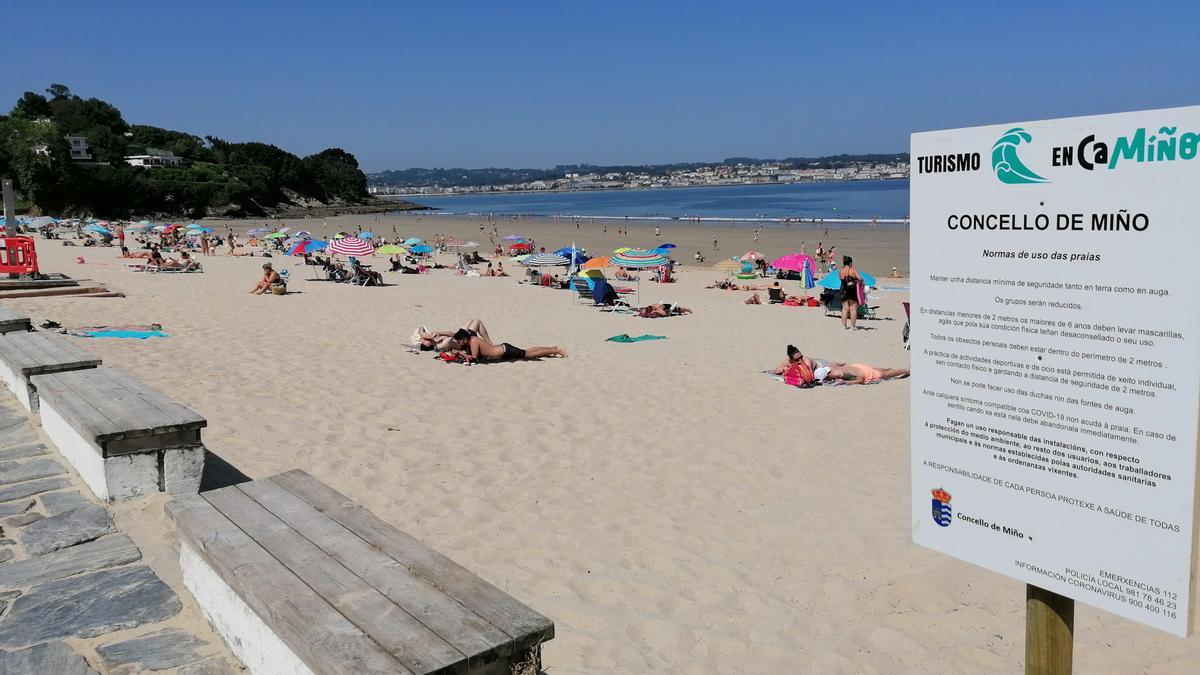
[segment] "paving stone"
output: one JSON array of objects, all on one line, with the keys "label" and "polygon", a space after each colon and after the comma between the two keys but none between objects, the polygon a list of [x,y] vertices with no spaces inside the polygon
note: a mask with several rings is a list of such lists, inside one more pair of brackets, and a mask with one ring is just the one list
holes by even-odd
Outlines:
[{"label": "paving stone", "polygon": [[70,486],[70,479],[64,476],[30,481],[0,488],[0,503],[28,497],[44,492],[62,489]]},{"label": "paving stone", "polygon": [[5,504],[0,504],[0,518],[23,513],[27,511],[33,506],[34,502],[31,500],[25,500],[27,501],[13,502]]},{"label": "paving stone", "polygon": [[100,665],[109,673],[136,673],[146,671],[163,670],[193,663],[200,658],[199,651],[208,646],[206,642],[178,628],[168,628],[154,633],[122,642],[99,646],[97,652],[101,661]]},{"label": "paving stone", "polygon": [[29,443],[0,449],[0,460],[7,460],[25,458],[48,454],[48,448],[44,444],[38,443]]},{"label": "paving stone", "polygon": [[77,491],[69,492],[55,492],[42,494],[40,497],[41,504],[48,515],[56,515],[81,506],[87,505],[92,503],[83,495]]},{"label": "paving stone", "polygon": [[181,667],[176,671],[177,675],[236,675],[241,672],[233,667],[227,659],[220,657],[213,657],[196,663]]},{"label": "paving stone", "polygon": [[67,548],[35,558],[0,565],[0,588],[10,589],[27,587],[69,577],[80,573],[96,571],[141,560],[141,553],[134,543],[124,534],[117,534]]},{"label": "paving stone", "polygon": [[3,528],[20,528],[46,518],[45,516],[36,512],[26,512],[8,518],[3,521]]},{"label": "paving stone", "polygon": [[[0,592],[0,616],[4,612],[11,603],[14,600],[21,595],[21,591],[7,591],[3,592]],[[1,669],[0,672],[4,672]]]},{"label": "paving stone", "polygon": [[10,561],[14,556],[12,549],[4,548],[0,550],[0,563],[4,563]]},{"label": "paving stone", "polygon": [[62,642],[47,642],[23,649],[7,652],[0,652],[0,673],[15,673],[70,675],[95,675],[96,671],[89,667],[83,657],[73,651]]},{"label": "paving stone", "polygon": [[33,588],[15,600],[0,626],[0,647],[14,647],[72,636],[86,638],[164,620],[179,612],[182,606],[176,594],[145,565],[107,570],[50,582]]},{"label": "paving stone", "polygon": [[38,442],[38,437],[35,431],[27,424],[23,423],[18,425],[7,428],[0,431],[0,447],[10,447],[35,443]]},{"label": "paving stone", "polygon": [[0,483],[7,484],[16,483],[68,473],[66,468],[54,459],[46,458],[39,458],[21,462],[17,461],[0,462]]},{"label": "paving stone", "polygon": [[57,550],[95,539],[101,536],[115,531],[111,516],[105,508],[93,504],[74,509],[49,517],[27,526],[20,531],[19,538],[27,553],[33,556],[39,556]]}]

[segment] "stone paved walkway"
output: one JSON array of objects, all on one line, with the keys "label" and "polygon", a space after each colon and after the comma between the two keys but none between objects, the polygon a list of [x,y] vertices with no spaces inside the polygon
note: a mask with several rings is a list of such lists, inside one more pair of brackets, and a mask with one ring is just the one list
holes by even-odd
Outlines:
[{"label": "stone paved walkway", "polygon": [[110,509],[94,500],[89,491],[40,435],[36,424],[11,394],[0,388],[0,673],[59,674],[165,672],[200,675],[240,672],[225,650],[207,631],[202,637],[184,628],[204,620],[183,615],[180,596],[148,566],[135,542],[116,528]]}]

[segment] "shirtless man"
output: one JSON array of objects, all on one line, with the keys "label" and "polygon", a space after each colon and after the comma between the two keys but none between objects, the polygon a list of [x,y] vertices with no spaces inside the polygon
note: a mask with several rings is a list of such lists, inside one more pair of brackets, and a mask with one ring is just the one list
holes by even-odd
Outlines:
[{"label": "shirtless man", "polygon": [[567,357],[566,352],[557,346],[537,346],[524,349],[517,348],[509,343],[504,343],[497,345],[481,337],[476,336],[468,338],[464,351],[476,360],[497,361],[539,359],[546,357]]}]

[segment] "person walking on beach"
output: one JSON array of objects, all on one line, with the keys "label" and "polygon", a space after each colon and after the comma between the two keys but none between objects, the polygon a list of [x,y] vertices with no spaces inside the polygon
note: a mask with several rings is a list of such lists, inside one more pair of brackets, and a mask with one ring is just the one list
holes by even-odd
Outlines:
[{"label": "person walking on beach", "polygon": [[841,281],[842,307],[842,321],[844,330],[858,330],[856,325],[860,295],[863,290],[861,277],[854,266],[851,256],[843,256],[842,267],[839,271],[839,277]]},{"label": "person walking on beach", "polygon": [[756,245],[759,241],[759,239],[760,229],[756,227],[753,238]]},{"label": "person walking on beach", "polygon": [[660,238],[661,232],[661,228],[657,226],[655,228],[655,234],[656,238]]},{"label": "person walking on beach", "polygon": [[718,237],[714,234],[713,241],[713,247],[714,251],[715,251],[719,250],[718,243]]}]

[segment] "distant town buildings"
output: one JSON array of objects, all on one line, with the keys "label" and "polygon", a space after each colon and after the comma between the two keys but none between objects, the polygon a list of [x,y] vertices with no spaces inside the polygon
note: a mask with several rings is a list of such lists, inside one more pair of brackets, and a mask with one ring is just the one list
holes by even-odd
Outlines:
[{"label": "distant town buildings", "polygon": [[451,187],[432,186],[368,185],[368,192],[375,195],[466,194],[473,193],[658,188],[842,181],[896,179],[909,178],[909,166],[908,162],[880,163],[861,162],[835,168],[816,167],[806,168],[777,163],[722,165],[715,165],[692,169],[671,171],[661,174],[629,172],[619,173],[566,173],[562,178],[498,185]]},{"label": "distant town buildings", "polygon": [[181,166],[183,162],[182,158],[174,155],[171,151],[160,150],[153,148],[145,148],[145,154],[128,155],[124,157],[124,161],[132,166],[143,167],[174,167]]}]

